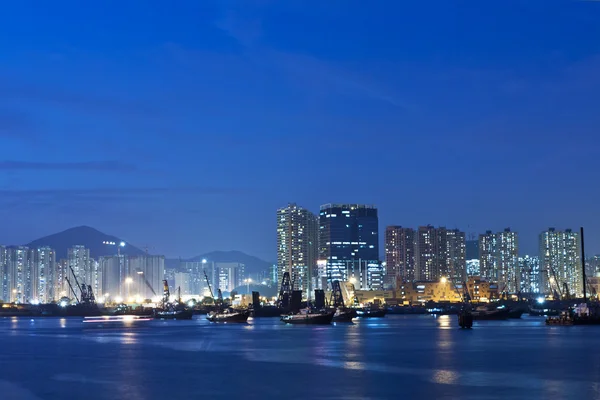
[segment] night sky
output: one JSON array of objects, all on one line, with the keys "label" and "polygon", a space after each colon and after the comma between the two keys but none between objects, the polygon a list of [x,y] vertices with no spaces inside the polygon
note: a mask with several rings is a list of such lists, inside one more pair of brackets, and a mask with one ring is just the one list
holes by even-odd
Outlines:
[{"label": "night sky", "polygon": [[585,229],[588,252],[600,252],[599,184],[600,112],[600,1],[378,1],[350,0],[222,1],[21,1],[2,2],[0,17],[0,243],[19,244],[77,225],[89,225],[161,254],[186,257],[214,250],[239,250],[270,260],[275,260],[275,211],[291,201],[317,212],[322,203],[343,202],[376,204],[380,210],[380,231],[389,223],[415,227],[429,223],[476,233],[510,227],[519,232],[522,252],[537,252],[537,235],[546,227]]}]

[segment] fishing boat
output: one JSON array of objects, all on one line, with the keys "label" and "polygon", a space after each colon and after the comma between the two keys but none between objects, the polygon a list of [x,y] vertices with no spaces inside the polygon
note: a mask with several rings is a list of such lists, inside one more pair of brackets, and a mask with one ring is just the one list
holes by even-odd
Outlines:
[{"label": "fishing boat", "polygon": [[316,311],[309,308],[300,309],[299,313],[283,315],[282,314],[281,321],[287,324],[307,324],[326,325],[331,324],[334,317],[335,311]]},{"label": "fishing boat", "polygon": [[344,301],[339,280],[334,280],[331,282],[332,286],[332,290],[330,302],[333,308],[334,312],[333,322],[352,322],[352,320],[358,316],[356,309],[345,307]]}]

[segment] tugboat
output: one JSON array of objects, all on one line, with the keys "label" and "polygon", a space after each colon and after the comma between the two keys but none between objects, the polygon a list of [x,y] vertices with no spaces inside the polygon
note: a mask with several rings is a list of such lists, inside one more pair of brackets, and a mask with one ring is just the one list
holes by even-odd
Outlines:
[{"label": "tugboat", "polygon": [[299,313],[283,315],[281,318],[281,321],[288,324],[309,324],[326,325],[331,324],[334,317],[335,311],[315,311],[309,308],[304,308],[306,309],[301,309]]},{"label": "tugboat", "polygon": [[188,320],[192,319],[193,315],[193,310],[185,306],[181,301],[181,297],[180,294],[176,304],[169,303],[170,293],[167,280],[163,280],[163,291],[162,310],[155,310],[154,317],[155,319],[172,320]]},{"label": "tugboat", "polygon": [[207,314],[207,320],[211,322],[234,323],[246,323],[248,319],[250,314],[250,310],[237,310],[230,307],[224,307],[224,303],[221,290],[218,288],[218,299],[215,300],[210,283],[207,276],[205,271],[205,277],[211,296],[213,299],[217,308],[216,307],[216,311],[212,311]]}]

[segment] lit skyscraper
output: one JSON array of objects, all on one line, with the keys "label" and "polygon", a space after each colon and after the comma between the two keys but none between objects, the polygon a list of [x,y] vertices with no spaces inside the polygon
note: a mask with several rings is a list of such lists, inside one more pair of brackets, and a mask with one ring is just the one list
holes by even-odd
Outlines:
[{"label": "lit skyscraper", "polygon": [[416,257],[416,279],[420,281],[437,281],[443,278],[449,278],[456,282],[461,282],[465,280],[466,276],[466,248],[465,233],[458,230],[449,230],[444,227],[436,228],[430,225],[418,227],[415,251]]},{"label": "lit skyscraper", "polygon": [[517,293],[520,289],[520,279],[518,253],[518,236],[516,232],[513,232],[508,228],[501,232],[497,233],[496,241],[497,279],[500,292]]},{"label": "lit skyscraper", "polygon": [[[147,255],[133,256],[128,257],[128,263],[129,275],[134,280],[130,289],[130,293],[135,296],[139,295],[144,299],[151,299],[156,296],[161,296],[164,276],[164,256]],[[186,290],[190,291],[190,287],[186,287]]]},{"label": "lit skyscraper", "polygon": [[[76,245],[68,249],[68,262],[67,277],[79,297],[80,294],[77,288],[76,282],[73,276],[74,273],[80,285],[81,284],[91,285],[94,278],[91,269],[90,250],[81,245]],[[68,295],[71,297],[72,293]]]},{"label": "lit skyscraper", "polygon": [[8,278],[7,259],[7,250],[5,246],[0,245],[0,277],[1,281],[0,294],[0,299],[5,302],[10,302],[10,294]]},{"label": "lit skyscraper", "polygon": [[542,286],[542,277],[540,267],[539,257],[534,257],[527,255],[519,258],[519,267],[521,279],[520,288],[523,293],[531,293],[533,294],[544,293]]},{"label": "lit skyscraper", "polygon": [[496,234],[491,231],[485,231],[487,233],[479,235],[479,261],[480,259],[479,268],[481,277],[494,282],[497,282],[498,276],[497,260],[496,256],[497,242]]},{"label": "lit skyscraper", "polygon": [[6,259],[7,269],[6,267],[8,285],[7,285],[9,300],[11,302],[25,302],[31,299],[31,295],[32,291],[31,286],[32,282],[31,277],[30,252],[28,247],[22,246],[12,247],[7,248]]},{"label": "lit skyscraper", "polygon": [[567,284],[570,293],[579,296],[583,295],[582,270],[580,254],[580,238],[579,234],[568,229],[564,231],[558,231],[553,228],[549,228],[548,230],[540,234],[540,260],[542,276],[542,285],[544,292],[553,291],[564,294],[565,284]]},{"label": "lit skyscraper", "polygon": [[56,252],[48,247],[42,247],[40,248],[31,250],[30,256],[31,258],[31,278],[32,283],[31,292],[31,299],[36,300],[42,303],[47,303],[51,301],[55,298],[54,289],[54,278],[56,270]]},{"label": "lit skyscraper", "polygon": [[319,259],[326,261],[326,273],[329,280],[351,281],[359,289],[378,289],[383,287],[383,270],[379,259],[378,238],[378,211],[374,206],[355,204],[327,204],[320,207],[319,224]]},{"label": "lit skyscraper", "polygon": [[289,272],[296,290],[301,290],[309,299],[312,288],[311,281],[317,269],[318,241],[318,225],[316,216],[306,209],[292,203],[285,207],[277,210],[277,247],[278,287],[280,287],[284,272]]},{"label": "lit skyscraper", "polygon": [[415,229],[398,226],[387,226],[385,234],[385,259],[386,263],[385,270],[385,278],[384,282],[386,286],[396,286],[396,278],[404,282],[413,282],[415,279]]},{"label": "lit skyscraper", "polygon": [[457,229],[446,231],[446,253],[448,273],[448,277],[452,278],[454,282],[462,282],[466,281],[466,240],[465,233]]}]

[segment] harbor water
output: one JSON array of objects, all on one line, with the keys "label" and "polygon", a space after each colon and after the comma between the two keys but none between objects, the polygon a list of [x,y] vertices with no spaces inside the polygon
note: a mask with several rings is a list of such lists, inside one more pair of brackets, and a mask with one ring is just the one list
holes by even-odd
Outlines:
[{"label": "harbor water", "polygon": [[473,330],[458,329],[456,316],[393,315],[380,319],[368,319],[328,326],[288,326],[273,318],[251,320],[246,324],[214,325],[197,315],[191,321],[153,321],[111,326],[83,323],[81,318],[0,318],[0,398],[8,400],[121,399],[131,400],[176,399],[500,399],[600,399],[600,327],[547,327],[542,317],[524,317],[520,320],[475,322]]}]

